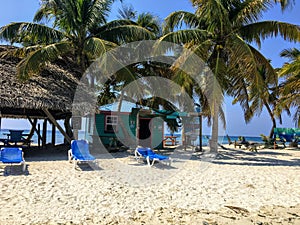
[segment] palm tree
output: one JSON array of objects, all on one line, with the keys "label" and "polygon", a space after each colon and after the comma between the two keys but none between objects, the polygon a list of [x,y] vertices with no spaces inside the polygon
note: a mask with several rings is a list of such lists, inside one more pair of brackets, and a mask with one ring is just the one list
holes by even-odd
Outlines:
[{"label": "palm tree", "polygon": [[281,56],[284,57],[288,58],[292,61],[291,62],[284,65],[280,71],[280,74],[285,80],[282,84],[280,88],[281,96],[279,100],[279,105],[277,108],[280,110],[282,106],[286,104],[290,107],[295,107],[296,109],[295,113],[293,118],[297,127],[300,127],[300,50],[295,48],[292,49],[286,49],[281,52]]},{"label": "palm tree", "polygon": [[[156,66],[154,62],[142,62],[127,66],[120,71],[118,71],[115,75],[111,77],[110,81],[110,87],[108,91],[107,86],[102,86],[101,95],[100,99],[99,104],[105,104],[107,101],[107,97],[111,95],[114,91],[114,98],[120,97],[119,110],[121,107],[123,96],[123,92],[119,90],[122,90],[127,85],[135,80],[144,76],[148,76],[150,70],[152,70],[152,76],[154,75],[153,70]],[[151,35],[148,39],[155,39],[161,35],[161,25],[158,18],[150,13],[145,13],[137,14],[137,13],[132,6],[124,5],[119,11],[119,21],[129,26],[136,26],[146,30],[146,31],[151,33]],[[128,35],[126,39],[122,39],[118,41],[119,45],[125,44],[131,41],[137,41],[141,40],[141,37]],[[144,49],[138,54],[144,54]],[[106,26],[99,29],[102,29],[107,30]],[[152,65],[147,65],[150,63]]]},{"label": "palm tree", "polygon": [[138,12],[134,10],[133,6],[131,5],[122,5],[122,9],[118,9],[119,14],[119,18],[121,19],[130,21],[131,23],[142,27],[150,31],[154,34],[156,38],[160,36],[161,34],[161,23],[158,17],[149,12],[145,12],[138,14]]},{"label": "palm tree", "polygon": [[288,7],[292,7],[295,3],[295,0],[274,0],[275,3],[280,3],[282,10],[284,10]]},{"label": "palm tree", "polygon": [[[31,76],[40,72],[40,70],[46,62],[53,61],[63,56],[70,55],[75,57],[82,74],[93,60],[117,45],[120,40],[130,40],[132,37],[136,39],[144,39],[151,38],[152,34],[147,30],[136,25],[129,24],[125,21],[118,20],[107,23],[106,18],[110,10],[113,0],[42,0],[41,6],[35,15],[33,23],[25,22],[11,23],[1,28],[0,33],[0,39],[8,41],[12,43],[18,43],[23,45],[23,48],[19,49],[13,53],[25,57],[18,65],[18,74],[21,79],[27,79]],[[42,23],[44,20],[53,26],[47,26]]]},{"label": "palm tree", "polygon": [[[261,65],[265,65],[267,71],[272,71],[270,64],[250,43],[255,42],[259,47],[265,38],[281,35],[285,40],[294,41],[300,41],[300,36],[299,27],[291,24],[277,21],[258,21],[261,16],[262,12],[266,11],[271,5],[270,1],[266,0],[243,1],[221,0],[190,0],[196,9],[195,13],[180,11],[172,13],[166,18],[164,31],[165,35],[158,42],[167,41],[185,45],[204,60],[214,74],[214,78],[212,82],[214,87],[217,83],[221,86],[222,92],[216,94],[220,96],[214,96],[214,100],[211,105],[211,112],[213,120],[212,129],[212,141],[211,152],[217,152],[218,122],[219,109],[226,90],[229,95],[238,95],[243,92],[248,91],[243,88],[233,91],[236,84],[247,81],[248,84],[257,83],[257,88],[262,89],[264,83],[257,69]],[[249,108],[249,101],[240,102],[244,108]],[[180,30],[184,24],[186,29]],[[235,85],[231,84],[234,79]],[[179,28],[179,30],[174,29]]]},{"label": "palm tree", "polygon": [[118,17],[119,19],[123,19],[132,20],[136,18],[137,11],[135,11],[132,5],[124,4],[122,4],[122,8],[118,10],[119,15]]},{"label": "palm tree", "polygon": [[260,115],[264,107],[266,109],[269,115],[272,122],[272,126],[270,130],[269,139],[273,138],[274,130],[277,126],[277,118],[280,124],[282,123],[282,119],[281,115],[283,110],[285,110],[289,116],[290,112],[289,107],[286,105],[281,104],[280,111],[278,106],[279,92],[279,80],[277,74],[274,75],[267,72],[265,65],[261,65],[258,69],[258,76],[262,76],[261,77],[262,84],[257,85],[257,83],[247,83],[246,79],[243,83],[237,84],[237,87],[246,91],[242,92],[237,92],[237,95],[232,104],[239,102],[243,102],[248,101],[250,106],[245,110],[244,114],[246,123],[252,119],[253,115]]},{"label": "palm tree", "polygon": [[143,13],[139,14],[136,21],[137,25],[138,25],[145,28],[150,31],[155,35],[155,38],[158,38],[161,34],[161,24],[159,20],[159,18],[152,14],[148,12]]}]

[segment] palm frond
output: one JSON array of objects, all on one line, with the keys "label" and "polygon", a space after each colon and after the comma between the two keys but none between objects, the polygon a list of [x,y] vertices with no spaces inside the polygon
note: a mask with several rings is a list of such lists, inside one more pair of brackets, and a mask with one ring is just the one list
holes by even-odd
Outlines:
[{"label": "palm frond", "polygon": [[12,56],[14,57],[23,58],[25,57],[32,52],[37,50],[41,48],[41,46],[40,45],[36,45],[34,46],[23,47],[17,48],[7,49],[7,50],[0,53],[0,57],[8,57]]},{"label": "palm frond", "polygon": [[86,40],[84,47],[84,51],[90,58],[94,59],[101,56],[103,54],[108,51],[114,47],[116,47],[116,44],[113,43],[102,39],[93,37]]},{"label": "palm frond", "polygon": [[141,27],[137,25],[123,25],[121,26],[113,27],[102,32],[97,35],[98,38],[105,39],[109,41],[121,44],[128,42],[142,40],[150,40],[155,38],[155,36],[150,31],[145,28]]},{"label": "palm frond", "polygon": [[297,75],[299,80],[300,76],[300,55],[294,62],[288,63],[283,66],[280,71],[279,75],[281,76],[290,75],[294,75],[296,79]]},{"label": "palm frond", "polygon": [[143,14],[139,14],[136,22],[137,24],[138,25],[144,28],[145,28],[151,32],[156,36],[158,37],[161,33],[161,25],[159,21],[159,18],[155,16],[150,13],[141,13]]},{"label": "palm frond", "polygon": [[194,29],[188,29],[186,30],[180,30],[175,32],[171,32],[161,37],[158,41],[158,43],[163,41],[170,42],[178,44],[183,44],[190,43],[191,41],[196,44],[202,43],[203,41],[207,40],[207,38],[209,34],[206,30]]},{"label": "palm frond", "polygon": [[246,25],[240,29],[240,33],[243,38],[245,40],[250,42],[255,41],[259,48],[261,44],[260,40],[262,39],[263,40],[267,38],[281,36],[284,40],[297,42],[300,41],[300,30],[299,26],[283,22],[273,21],[262,21],[264,22],[259,22]]},{"label": "palm frond", "polygon": [[41,0],[40,8],[37,10],[34,16],[33,21],[36,22],[40,22],[44,19],[48,21],[50,21],[53,17],[53,15],[57,14],[58,7],[55,1],[47,0]]},{"label": "palm frond", "polygon": [[97,25],[93,27],[91,27],[89,31],[90,31],[93,36],[100,36],[102,32],[103,32],[107,30],[113,29],[120,26],[132,25],[136,25],[138,24],[133,21],[125,19],[121,19],[119,20],[115,20],[108,22],[101,26]]},{"label": "palm frond", "polygon": [[231,6],[231,1],[210,0],[208,1],[198,1],[202,3],[200,4],[199,4],[195,14],[198,16],[205,25],[205,29],[213,33],[216,31],[220,34],[222,34],[226,33],[230,30],[232,29],[229,13]]},{"label": "palm frond", "polygon": [[165,20],[165,24],[163,29],[163,33],[165,34],[174,31],[175,28],[181,28],[183,25],[187,27],[188,28],[195,28],[199,27],[199,18],[194,14],[190,12],[182,11],[178,11],[170,14]]},{"label": "palm frond", "polygon": [[229,56],[229,68],[231,67],[235,67],[239,66],[240,70],[240,71],[244,71],[239,75],[241,76],[251,78],[257,71],[257,64],[251,48],[239,35],[235,34],[236,35],[233,34],[228,38],[226,44],[226,48],[230,51],[228,52]]},{"label": "palm frond", "polygon": [[254,0],[248,0],[244,1],[240,4],[235,4],[236,7],[232,10],[231,15],[231,19],[235,25],[235,26],[239,26],[255,22],[259,20],[262,16],[263,15],[262,13],[271,7],[272,3],[268,1]]},{"label": "palm frond", "polygon": [[295,3],[295,0],[274,0],[275,3],[280,3],[282,11],[283,10],[284,10],[288,8],[288,7],[292,7]]},{"label": "palm frond", "polygon": [[296,48],[288,48],[290,49],[285,49],[281,51],[280,56],[283,57],[289,58],[291,60],[296,60],[299,56],[300,58],[300,50]]},{"label": "palm frond", "polygon": [[251,48],[252,53],[256,60],[258,65],[260,66],[261,65],[264,67],[266,76],[265,79],[265,83],[271,84],[275,85],[274,84],[278,83],[278,74],[272,66],[270,62],[270,60],[266,59],[258,50],[253,47],[254,46],[249,45],[250,50]]},{"label": "palm frond", "polygon": [[60,40],[64,37],[64,34],[60,31],[40,24],[23,22],[18,22],[16,23],[11,23],[5,26],[1,27],[0,32],[0,39],[3,40],[8,41],[12,43],[20,43],[24,42],[24,39],[28,41],[30,40],[25,38],[28,36],[31,40],[32,42],[46,44],[53,43]]},{"label": "palm frond", "polygon": [[122,4],[122,8],[120,9],[118,9],[118,15],[119,13],[118,18],[121,19],[125,19],[129,20],[137,18],[136,17],[137,11],[135,11],[133,6],[130,4],[131,5],[126,4]]},{"label": "palm frond", "polygon": [[68,52],[72,52],[72,47],[70,43],[68,42],[60,42],[60,43],[48,45],[30,53],[27,57],[20,61],[20,62],[17,67],[17,71],[18,77],[22,80],[26,80],[30,78],[31,76],[39,74],[39,73],[43,67],[47,62],[49,62],[53,61],[58,58],[62,55]]}]

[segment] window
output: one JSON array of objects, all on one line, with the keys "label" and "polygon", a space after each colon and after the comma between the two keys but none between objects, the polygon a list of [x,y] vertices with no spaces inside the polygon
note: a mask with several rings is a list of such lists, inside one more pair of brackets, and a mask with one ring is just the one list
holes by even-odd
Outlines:
[{"label": "window", "polygon": [[118,116],[114,116],[108,115],[106,116],[105,127],[105,132],[117,132],[118,118]]}]

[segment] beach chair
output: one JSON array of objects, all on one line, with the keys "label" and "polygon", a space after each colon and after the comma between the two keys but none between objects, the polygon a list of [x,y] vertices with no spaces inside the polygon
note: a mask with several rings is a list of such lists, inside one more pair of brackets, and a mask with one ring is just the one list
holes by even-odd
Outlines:
[{"label": "beach chair", "polygon": [[231,139],[228,134],[226,135],[228,142],[229,145],[234,144],[234,143]]},{"label": "beach chair", "polygon": [[16,146],[19,144],[17,143],[22,143],[24,145],[30,146],[30,144],[32,141],[33,140],[28,140],[23,137],[24,134],[22,133],[25,131],[21,130],[9,130],[9,132],[10,132],[8,136],[10,137],[5,141],[5,145],[10,146],[10,143],[14,143],[14,146]]},{"label": "beach chair", "polygon": [[249,147],[250,143],[250,142],[246,140],[244,136],[240,136],[239,139],[239,140],[238,144],[243,145],[247,148]]},{"label": "beach chair", "polygon": [[13,147],[3,147],[2,149],[1,147],[0,156],[1,162],[5,164],[18,164],[22,165],[22,171],[24,172],[26,168],[26,164],[24,159],[24,155],[22,150],[21,148]]},{"label": "beach chair", "polygon": [[232,141],[228,134],[226,135],[228,142],[229,146],[232,145],[234,145],[234,148],[238,148],[237,147],[241,148],[243,144],[239,142],[242,142],[240,141],[235,141],[237,140]]},{"label": "beach chair", "polygon": [[95,162],[95,157],[90,154],[89,149],[89,145],[87,141],[85,140],[72,140],[71,143],[71,148],[68,152],[68,158],[69,162],[72,162],[73,160],[74,168],[75,169],[77,164],[80,163],[84,163]]},{"label": "beach chair", "polygon": [[146,159],[148,166],[153,166],[156,161],[159,162],[166,162],[170,167],[172,161],[170,157],[158,154],[157,154],[150,148],[141,147],[137,147],[135,150],[135,157],[138,161],[141,159]]}]

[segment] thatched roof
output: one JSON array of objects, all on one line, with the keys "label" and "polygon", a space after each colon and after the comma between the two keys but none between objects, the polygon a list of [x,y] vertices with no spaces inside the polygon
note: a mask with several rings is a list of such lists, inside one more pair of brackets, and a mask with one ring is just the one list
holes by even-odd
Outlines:
[{"label": "thatched roof", "polygon": [[[53,114],[56,119],[60,119],[65,118],[66,115],[70,115],[72,110],[72,103],[78,82],[78,77],[80,77],[80,73],[74,69],[76,66],[70,62],[66,63],[66,61],[48,65],[41,73],[39,76],[35,76],[26,82],[22,82],[17,78],[16,71],[16,66],[21,59],[11,57],[0,58],[0,108],[1,112],[0,116],[5,117],[15,117],[25,118],[28,116],[41,118],[46,117],[42,109],[48,109]],[[0,53],[8,48],[13,48],[10,46],[0,46]]]}]

